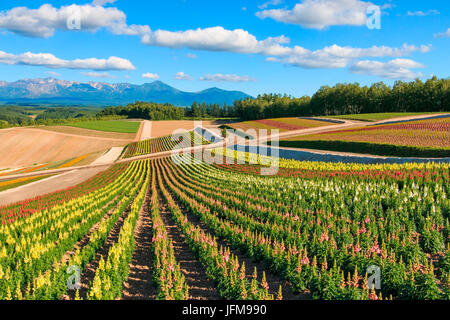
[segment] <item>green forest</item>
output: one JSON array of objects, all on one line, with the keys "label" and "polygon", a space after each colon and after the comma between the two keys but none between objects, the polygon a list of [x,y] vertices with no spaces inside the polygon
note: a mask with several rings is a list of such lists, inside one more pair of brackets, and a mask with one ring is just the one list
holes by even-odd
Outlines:
[{"label": "green forest", "polygon": [[368,87],[357,84],[338,84],[332,87],[323,85],[312,97],[307,96],[296,98],[284,95],[265,94],[253,99],[248,99],[234,102],[234,116],[246,120],[296,116],[326,116],[369,113],[400,112],[433,112],[450,111],[450,79],[439,79],[434,77],[424,82],[418,80],[410,82],[397,81],[391,88],[382,82],[376,83]]}]

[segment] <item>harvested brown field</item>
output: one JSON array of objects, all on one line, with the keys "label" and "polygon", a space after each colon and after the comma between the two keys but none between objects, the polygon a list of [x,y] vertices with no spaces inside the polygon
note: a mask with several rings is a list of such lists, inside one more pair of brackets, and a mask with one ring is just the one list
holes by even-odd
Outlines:
[{"label": "harvested brown field", "polygon": [[[183,120],[176,120],[172,121],[152,121],[152,128],[151,130],[152,134],[152,138],[160,137],[170,135],[177,129],[185,129],[189,131],[193,130],[195,121]],[[201,124],[204,127],[212,127],[216,126],[216,121],[202,121]]]},{"label": "harvested brown field", "polygon": [[79,157],[83,155],[104,151],[113,147],[122,147],[133,140],[112,139],[103,137],[96,137],[84,136],[54,132],[46,130],[27,128],[15,128],[10,130],[0,130],[0,148],[1,152],[0,161],[0,167],[8,167],[10,168],[28,166],[38,163],[44,164],[44,163],[60,161]]},{"label": "harvested brown field", "polygon": [[111,139],[126,140],[136,140],[137,134],[111,132],[93,130],[66,126],[43,126],[36,129],[51,131],[66,134],[70,134],[80,136],[95,137]]}]

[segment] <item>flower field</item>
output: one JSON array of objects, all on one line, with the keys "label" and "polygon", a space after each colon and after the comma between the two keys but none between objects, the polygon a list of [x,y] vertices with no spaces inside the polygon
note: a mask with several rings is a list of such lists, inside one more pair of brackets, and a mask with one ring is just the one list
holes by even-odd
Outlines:
[{"label": "flower field", "polygon": [[[6,207],[0,208],[0,299],[57,300],[107,300],[143,297],[150,299],[175,300],[220,298],[246,300],[306,299],[354,300],[405,299],[450,299],[450,197],[449,164],[362,165],[313,163],[280,160],[280,172],[275,176],[258,176],[259,165],[210,165],[203,163],[175,165],[169,157],[117,165],[76,187]],[[379,270],[380,288],[370,289],[367,282],[373,267]],[[69,286],[77,269],[80,273],[77,287]],[[147,277],[133,271],[147,267],[151,275]],[[134,288],[137,276],[140,284]]]},{"label": "flower field", "polygon": [[172,136],[167,136],[156,138],[151,139],[138,142],[128,145],[127,150],[123,157],[127,158],[149,154],[157,153],[172,150],[176,148],[187,148],[193,146],[194,143],[203,144],[203,145],[211,143],[204,139],[199,135],[193,131],[191,131],[183,137],[179,144],[179,142],[172,140]]},{"label": "flower field", "polygon": [[240,131],[254,130],[267,129],[269,134],[273,130],[279,130],[279,132],[285,132],[289,131],[320,127],[333,125],[333,123],[325,121],[297,118],[277,118],[273,119],[266,119],[250,121],[241,122],[228,124],[227,127]]},{"label": "flower field", "polygon": [[[445,157],[450,155],[450,117],[442,117],[444,118],[376,125],[358,128],[335,131],[312,135],[290,138],[280,142],[280,146],[291,147],[310,147],[314,146],[319,149],[339,151],[345,151],[367,153],[372,153],[381,155],[406,156],[414,156],[414,151],[417,156],[433,157],[432,152],[436,153],[436,157]],[[410,154],[402,154],[402,151],[407,152],[409,147]]]}]

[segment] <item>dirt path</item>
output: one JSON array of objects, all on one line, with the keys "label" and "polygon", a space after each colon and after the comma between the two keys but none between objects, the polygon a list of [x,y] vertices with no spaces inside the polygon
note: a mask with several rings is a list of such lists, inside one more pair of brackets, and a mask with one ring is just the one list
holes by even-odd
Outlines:
[{"label": "dirt path", "polygon": [[143,123],[143,127],[142,132],[140,137],[140,141],[147,140],[152,138],[152,122],[148,120],[145,120]]},{"label": "dirt path", "polygon": [[423,115],[419,115],[393,118],[382,120],[371,124],[381,124],[393,122],[397,122],[415,120],[424,120],[426,119],[440,116],[449,115],[448,113],[435,113],[437,114]]},{"label": "dirt path", "polygon": [[151,269],[152,265],[151,251],[152,243],[152,223],[150,213],[150,194],[147,192],[137,223],[135,230],[135,240],[136,246],[130,265],[129,277],[127,281],[124,285],[122,300],[155,300],[157,293],[157,291],[152,281],[152,273]]},{"label": "dirt path", "polygon": [[208,278],[205,269],[199,261],[194,255],[185,240],[185,238],[178,228],[176,224],[172,219],[167,203],[163,201],[163,197],[160,189],[158,185],[158,195],[160,206],[160,214],[168,233],[169,237],[172,241],[174,247],[174,251],[177,262],[180,264],[181,270],[185,277],[186,282],[189,287],[190,300],[216,300],[220,299],[219,294],[215,288],[214,282]]},{"label": "dirt path", "polygon": [[[307,299],[308,295],[304,294],[300,295],[294,295],[288,283],[276,275],[267,270],[263,264],[259,262],[256,262],[244,253],[234,249],[230,245],[225,239],[216,238],[218,245],[231,248],[231,253],[237,257],[240,263],[245,263],[247,278],[252,279],[255,266],[258,272],[258,281],[262,281],[263,272],[265,272],[267,281],[269,285],[270,292],[276,297],[280,285],[282,289],[283,299],[288,300],[294,300]],[[164,177],[163,178],[166,190],[168,190],[176,204],[177,204],[190,223],[199,227],[206,232],[215,235],[214,231],[212,230],[179,201],[176,196],[170,189],[167,184]]]},{"label": "dirt path", "polygon": [[96,167],[83,170],[73,170],[66,173],[16,188],[0,192],[0,206],[6,205],[43,195],[66,189],[81,183],[85,181],[108,168],[106,165],[102,167]]},{"label": "dirt path", "polygon": [[108,164],[112,163],[113,162],[118,159],[122,152],[124,148],[122,147],[113,147],[107,152],[93,162],[92,161],[91,165]]}]

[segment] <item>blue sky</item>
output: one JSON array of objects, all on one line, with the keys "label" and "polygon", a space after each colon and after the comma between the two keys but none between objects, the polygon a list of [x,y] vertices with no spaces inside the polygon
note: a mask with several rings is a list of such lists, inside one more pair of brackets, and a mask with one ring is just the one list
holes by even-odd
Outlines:
[{"label": "blue sky", "polygon": [[[180,0],[153,1],[126,0],[63,1],[9,0],[0,2],[0,80],[11,81],[26,78],[54,77],[67,80],[84,81],[127,82],[139,84],[157,79],[182,90],[197,91],[216,86],[224,89],[244,91],[253,95],[272,92],[299,96],[313,93],[322,85],[333,85],[339,82],[357,82],[365,84],[381,81],[391,84],[396,80],[425,79],[433,75],[448,78],[450,69],[448,59],[450,48],[450,2],[439,0],[420,1],[414,0],[385,1],[343,0],[260,0],[256,1]],[[381,29],[369,29],[366,24],[368,14],[367,7],[371,5],[378,5],[381,11]]]}]

